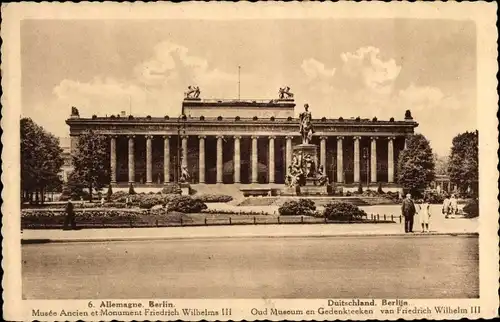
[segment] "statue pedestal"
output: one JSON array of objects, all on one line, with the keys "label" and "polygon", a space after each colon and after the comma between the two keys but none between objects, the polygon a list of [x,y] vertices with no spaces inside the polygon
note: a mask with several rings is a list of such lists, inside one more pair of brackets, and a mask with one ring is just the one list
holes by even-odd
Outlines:
[{"label": "statue pedestal", "polygon": [[328,186],[324,185],[325,186],[308,185],[306,184],[305,186],[301,186],[300,189],[300,195],[308,196],[313,195],[319,195],[324,196],[329,194],[328,191]]},{"label": "statue pedestal", "polygon": [[299,158],[303,159],[307,154],[311,155],[312,159],[314,162],[315,169],[312,169],[316,171],[318,166],[318,146],[313,144],[300,144],[293,147],[293,154],[298,156]]},{"label": "statue pedestal", "polygon": [[281,195],[284,196],[298,196],[300,193],[300,187],[296,186],[285,186],[281,191]]},{"label": "statue pedestal", "polygon": [[[293,154],[297,156],[299,159],[304,160],[305,156],[309,154],[314,162],[313,175],[316,173],[318,165],[318,146],[313,144],[300,144],[293,147]],[[307,184],[307,179],[309,178],[306,178],[306,186]]]}]

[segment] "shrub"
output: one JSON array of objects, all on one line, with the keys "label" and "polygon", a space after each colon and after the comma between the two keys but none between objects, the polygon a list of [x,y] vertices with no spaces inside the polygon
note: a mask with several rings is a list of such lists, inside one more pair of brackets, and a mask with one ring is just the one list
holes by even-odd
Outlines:
[{"label": "shrub", "polygon": [[366,213],[353,204],[345,202],[332,202],[325,205],[323,215],[331,220],[360,220],[367,215]]},{"label": "shrub", "polygon": [[469,201],[468,201],[466,205],[464,206],[463,211],[466,217],[469,218],[474,218],[479,216],[479,203],[478,199],[474,199]]},{"label": "shrub", "polygon": [[206,204],[202,201],[198,199],[195,199],[190,196],[177,196],[174,198],[172,198],[168,201],[167,206],[168,211],[176,211],[184,213],[198,213],[207,208]]},{"label": "shrub", "polygon": [[308,215],[312,215],[316,209],[314,202],[310,199],[299,199],[299,201],[294,200],[285,202],[278,210],[280,216],[289,216]]},{"label": "shrub", "polygon": [[134,189],[134,187],[132,183],[130,183],[129,186],[129,190],[128,194],[131,195],[137,194],[136,193]]},{"label": "shrub", "polygon": [[435,192],[430,192],[426,194],[426,198],[427,198],[429,203],[434,204],[442,204],[445,198],[446,197],[442,194],[439,194]]},{"label": "shrub", "polygon": [[180,195],[181,193],[181,189],[179,185],[177,184],[167,184],[169,185],[165,185],[163,189],[161,191],[162,194],[175,194]]},{"label": "shrub", "polygon": [[123,203],[125,202],[128,195],[128,193],[124,191],[117,191],[111,195],[110,201],[113,202],[119,202]]},{"label": "shrub", "polygon": [[201,195],[194,197],[206,203],[215,202],[228,202],[233,200],[233,197],[228,195],[221,195],[211,194],[207,194],[205,195]]}]

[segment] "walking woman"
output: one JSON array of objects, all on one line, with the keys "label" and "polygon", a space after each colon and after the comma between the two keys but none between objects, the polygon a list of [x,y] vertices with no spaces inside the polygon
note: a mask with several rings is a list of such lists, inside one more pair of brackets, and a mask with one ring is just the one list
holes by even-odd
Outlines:
[{"label": "walking woman", "polygon": [[423,201],[419,204],[419,218],[421,225],[422,229],[422,233],[427,232],[429,232],[429,223],[431,214],[430,209],[429,199],[428,196],[424,196],[424,197]]}]

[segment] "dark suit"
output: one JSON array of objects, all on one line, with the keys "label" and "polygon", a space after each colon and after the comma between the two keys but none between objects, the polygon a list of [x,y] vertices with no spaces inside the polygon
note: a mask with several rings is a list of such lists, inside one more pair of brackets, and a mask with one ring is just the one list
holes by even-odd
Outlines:
[{"label": "dark suit", "polygon": [[72,203],[70,202],[68,202],[66,206],[66,216],[63,229],[66,230],[68,229],[68,225],[71,224],[71,228],[74,229],[76,229],[75,215],[74,211],[74,207]]},{"label": "dark suit", "polygon": [[410,199],[405,198],[403,201],[402,206],[402,214],[405,218],[405,232],[412,232],[413,228],[413,222],[414,216],[416,212],[415,206],[412,200]]}]

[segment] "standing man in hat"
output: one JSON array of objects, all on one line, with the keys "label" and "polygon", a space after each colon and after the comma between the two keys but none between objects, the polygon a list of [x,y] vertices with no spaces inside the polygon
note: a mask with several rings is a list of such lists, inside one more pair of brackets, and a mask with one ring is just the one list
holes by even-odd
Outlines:
[{"label": "standing man in hat", "polygon": [[405,220],[405,233],[409,233],[413,232],[413,226],[414,216],[416,212],[416,209],[413,201],[411,198],[411,194],[408,193],[402,203],[402,215],[404,216]]}]

